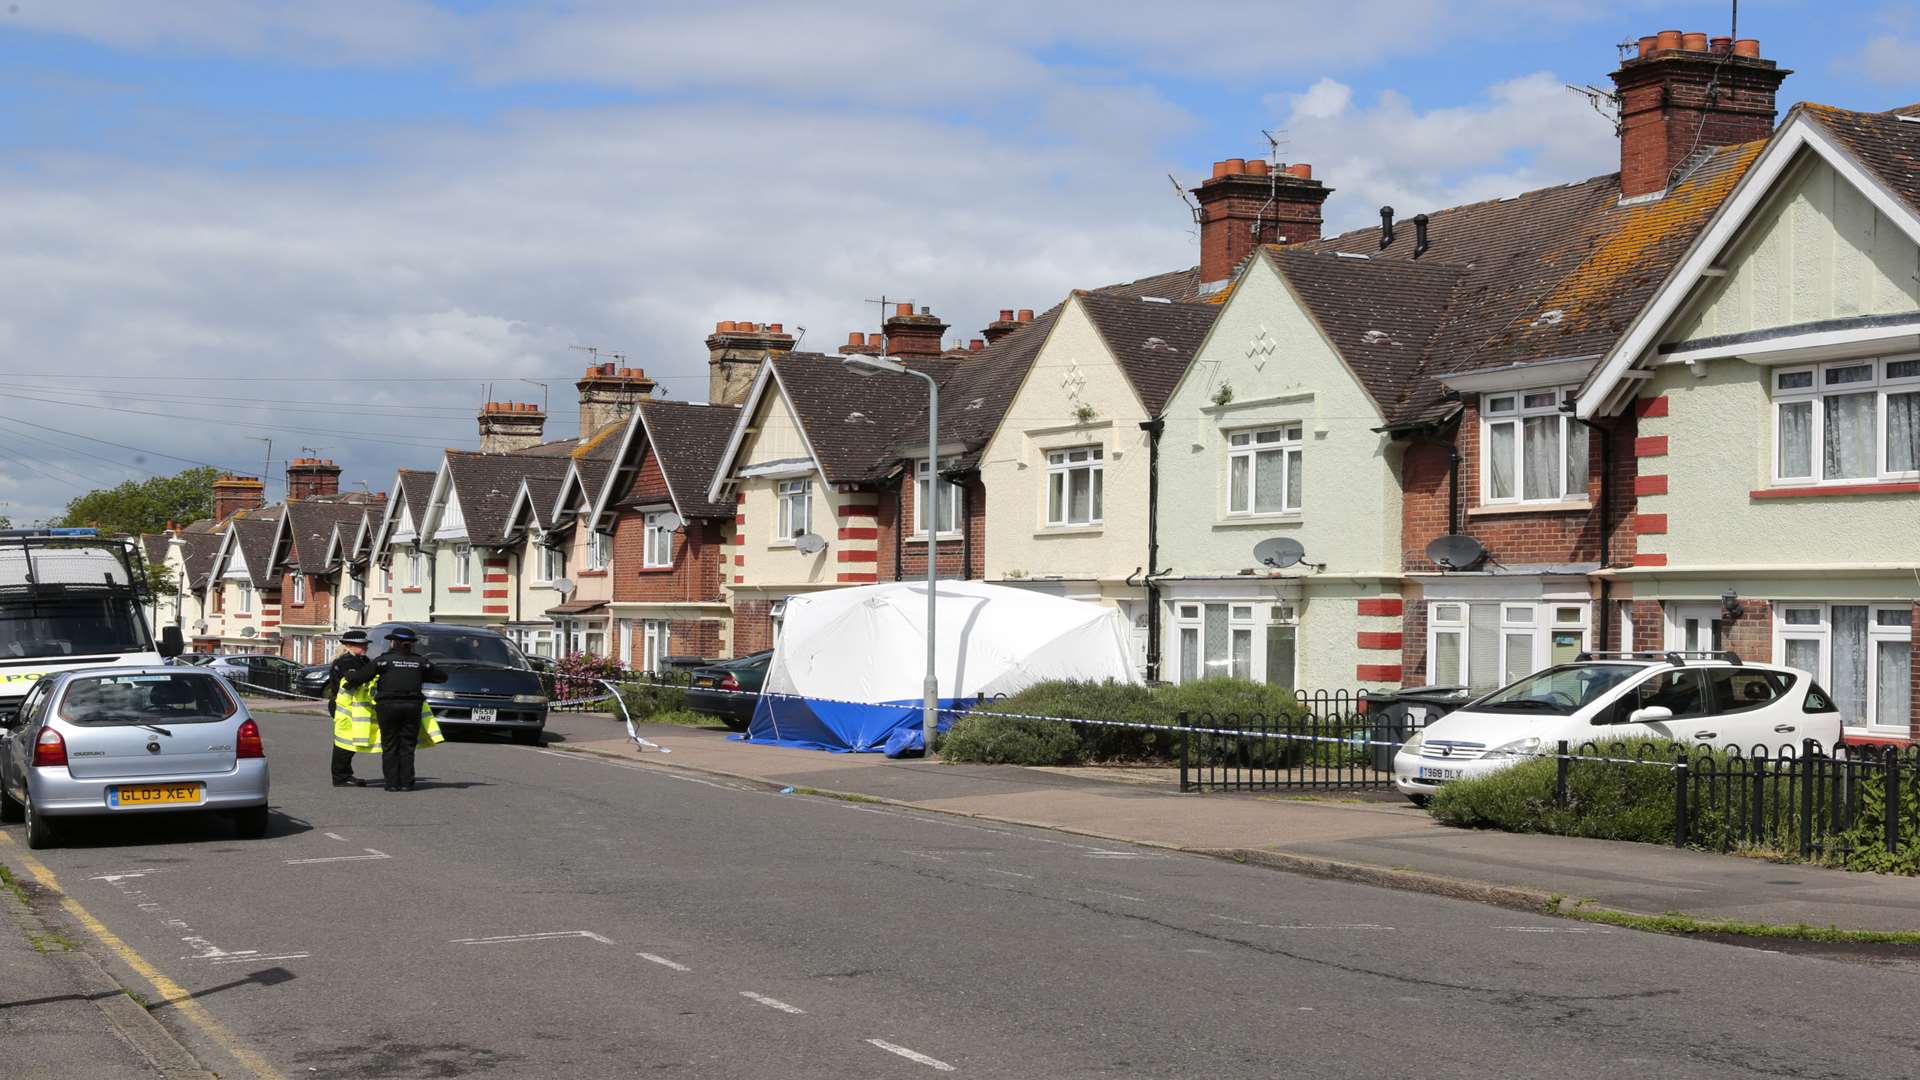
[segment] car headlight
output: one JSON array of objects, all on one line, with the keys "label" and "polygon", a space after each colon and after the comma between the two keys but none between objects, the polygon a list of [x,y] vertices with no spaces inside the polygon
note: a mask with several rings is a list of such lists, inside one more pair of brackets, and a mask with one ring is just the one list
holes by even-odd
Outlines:
[{"label": "car headlight", "polygon": [[1483,756],[1483,760],[1516,758],[1532,756],[1537,752],[1542,744],[1540,737],[1528,737],[1504,744],[1487,751]]},{"label": "car headlight", "polygon": [[1418,753],[1424,739],[1424,730],[1414,732],[1406,739],[1401,748],[1403,752]]},{"label": "car headlight", "polygon": [[455,692],[445,689],[429,688],[422,691],[424,697],[433,700],[447,700],[456,697]]},{"label": "car headlight", "polygon": [[548,704],[548,698],[542,694],[515,694],[512,699],[515,704],[534,705]]}]

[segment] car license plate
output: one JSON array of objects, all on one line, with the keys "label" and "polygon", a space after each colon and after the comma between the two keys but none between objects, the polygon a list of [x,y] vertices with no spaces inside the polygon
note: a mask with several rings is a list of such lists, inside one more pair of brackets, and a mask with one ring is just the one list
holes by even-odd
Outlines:
[{"label": "car license plate", "polygon": [[170,804],[183,805],[193,805],[202,802],[202,784],[180,784],[120,785],[109,789],[108,804],[112,807],[128,807]]},{"label": "car license plate", "polygon": [[474,708],[471,713],[472,720],[476,722],[496,722],[498,718],[498,711],[494,708]]},{"label": "car license plate", "polygon": [[717,680],[712,677],[703,677],[693,679],[693,685],[697,687],[710,688],[717,685]]},{"label": "car license plate", "polygon": [[1446,780],[1460,779],[1464,774],[1464,770],[1457,768],[1451,768],[1420,766],[1418,770],[1418,776],[1425,779]]}]

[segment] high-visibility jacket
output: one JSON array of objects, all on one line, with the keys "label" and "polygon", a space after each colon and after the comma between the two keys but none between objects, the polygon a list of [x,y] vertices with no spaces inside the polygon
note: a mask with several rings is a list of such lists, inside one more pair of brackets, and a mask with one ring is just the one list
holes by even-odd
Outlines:
[{"label": "high-visibility jacket", "polygon": [[[336,695],[334,703],[334,745],[359,753],[379,754],[382,750],[379,727],[374,717],[375,681],[350,690],[343,682]],[[445,742],[444,736],[429,706],[422,701],[418,746],[430,746]]]}]

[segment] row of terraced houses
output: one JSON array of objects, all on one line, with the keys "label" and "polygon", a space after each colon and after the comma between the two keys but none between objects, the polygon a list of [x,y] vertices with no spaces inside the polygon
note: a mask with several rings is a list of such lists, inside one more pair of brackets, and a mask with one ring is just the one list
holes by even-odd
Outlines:
[{"label": "row of terraced houses", "polygon": [[[1811,671],[1837,697],[1855,734],[1900,739],[1920,733],[1920,674],[1913,625],[1920,612],[1920,106],[1873,112],[1775,102],[1786,72],[1750,42],[1665,33],[1643,39],[1615,72],[1620,170],[1495,201],[1382,216],[1379,227],[1323,237],[1322,208],[1332,189],[1306,165],[1227,159],[1194,188],[1200,265],[1073,293],[1040,314],[1011,308],[965,347],[928,308],[905,306],[831,355],[801,352],[780,324],[722,321],[709,338],[710,403],[659,400],[643,371],[599,365],[579,380],[580,438],[546,442],[540,409],[503,401],[479,414],[481,447],[393,477],[384,495],[344,494],[328,461],[294,461],[284,504],[263,507],[257,479],[223,478],[216,517],[153,540],[187,591],[168,611],[202,649],[268,648],[307,662],[325,658],[342,628],[393,618],[497,625],[532,653],[596,652],[645,670],[670,655],[731,656],[771,647],[786,598],[812,590],[919,577],[931,557],[941,572],[1116,606],[1133,622],[1140,673],[1171,682],[1222,674],[1302,688],[1386,688],[1425,683],[1489,687],[1589,649],[1725,649]],[[882,351],[939,381],[941,444],[928,460],[924,382],[848,371],[844,355]],[[1254,550],[1277,537],[1294,541],[1269,562]]]}]

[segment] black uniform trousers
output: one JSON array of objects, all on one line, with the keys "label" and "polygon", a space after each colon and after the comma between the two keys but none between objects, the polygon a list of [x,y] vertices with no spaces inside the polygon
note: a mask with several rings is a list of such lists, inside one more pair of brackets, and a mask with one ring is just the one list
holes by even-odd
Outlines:
[{"label": "black uniform trousers", "polygon": [[337,782],[344,781],[352,778],[353,774],[352,760],[355,752],[336,745],[332,747],[331,772],[332,779]]},{"label": "black uniform trousers", "polygon": [[375,717],[379,727],[382,746],[382,768],[385,787],[390,789],[414,784],[414,759],[418,741],[423,699],[377,702],[375,708]]}]

